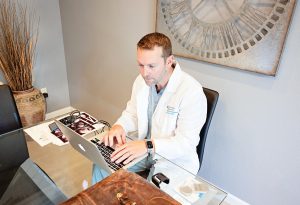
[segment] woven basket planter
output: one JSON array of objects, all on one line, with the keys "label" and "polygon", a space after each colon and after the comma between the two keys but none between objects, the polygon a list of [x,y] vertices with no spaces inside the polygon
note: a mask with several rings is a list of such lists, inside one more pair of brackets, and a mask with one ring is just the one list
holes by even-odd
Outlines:
[{"label": "woven basket planter", "polygon": [[46,106],[45,98],[44,97],[40,90],[35,88],[31,88],[31,89],[23,91],[13,91],[13,93],[16,103],[21,119],[23,127],[25,127],[33,125],[45,120]]}]

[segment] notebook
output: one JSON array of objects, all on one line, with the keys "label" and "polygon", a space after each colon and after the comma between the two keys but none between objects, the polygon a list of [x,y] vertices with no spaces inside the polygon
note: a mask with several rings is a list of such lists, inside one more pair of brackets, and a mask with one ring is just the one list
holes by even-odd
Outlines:
[{"label": "notebook", "polygon": [[131,167],[140,161],[148,155],[146,154],[144,155],[135,159],[129,163],[125,165],[121,163],[117,164],[113,162],[112,163],[110,159],[110,155],[114,150],[112,148],[99,143],[100,139],[97,135],[96,137],[92,132],[89,136],[91,137],[86,136],[84,137],[82,136],[59,121],[55,121],[60,129],[63,133],[68,139],[72,147],[79,152],[88,159],[98,165],[103,169],[110,174],[121,168],[126,169],[127,169]]}]

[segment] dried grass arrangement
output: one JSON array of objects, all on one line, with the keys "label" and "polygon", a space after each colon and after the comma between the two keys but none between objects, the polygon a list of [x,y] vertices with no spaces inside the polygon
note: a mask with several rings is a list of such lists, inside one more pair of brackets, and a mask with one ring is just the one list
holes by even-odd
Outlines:
[{"label": "dried grass arrangement", "polygon": [[[38,22],[35,16],[35,13],[31,11],[29,12],[28,8],[23,1],[22,5],[18,0],[0,0],[0,68],[8,84],[13,91],[24,91],[32,88],[32,71],[34,63],[36,46],[38,34]],[[35,21],[37,26],[35,29]]]}]

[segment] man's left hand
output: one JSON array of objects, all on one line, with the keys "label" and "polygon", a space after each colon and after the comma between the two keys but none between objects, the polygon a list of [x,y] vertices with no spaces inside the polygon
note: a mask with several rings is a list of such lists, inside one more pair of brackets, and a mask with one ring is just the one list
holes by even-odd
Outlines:
[{"label": "man's left hand", "polygon": [[116,162],[117,164],[123,162],[123,164],[127,164],[136,158],[141,156],[145,154],[147,152],[147,148],[144,140],[139,140],[137,141],[131,141],[116,148],[114,152],[111,155],[111,160]]}]

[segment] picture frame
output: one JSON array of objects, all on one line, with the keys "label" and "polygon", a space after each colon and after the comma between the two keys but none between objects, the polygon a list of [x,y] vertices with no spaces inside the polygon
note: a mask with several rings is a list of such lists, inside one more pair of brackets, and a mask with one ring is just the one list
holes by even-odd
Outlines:
[{"label": "picture frame", "polygon": [[171,40],[173,47],[173,53],[178,56],[225,66],[272,76],[276,75],[277,70],[295,5],[295,0],[231,0],[230,4],[225,1],[197,0],[190,1],[186,0],[157,0],[156,23],[155,30],[168,36]]}]

